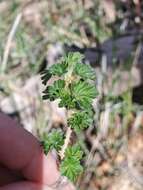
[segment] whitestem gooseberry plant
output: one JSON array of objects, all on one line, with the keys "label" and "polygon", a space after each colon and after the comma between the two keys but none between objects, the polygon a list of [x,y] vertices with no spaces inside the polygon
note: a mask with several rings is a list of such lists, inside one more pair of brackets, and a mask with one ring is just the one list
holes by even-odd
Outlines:
[{"label": "whitestem gooseberry plant", "polygon": [[[63,134],[62,131],[56,130],[52,130],[49,134],[44,137],[43,145],[46,155],[51,149],[55,149],[58,153],[61,159],[60,168],[62,175],[67,176],[71,181],[75,181],[77,177],[82,171],[83,169],[80,162],[83,156],[83,152],[77,142],[77,143],[73,145],[69,144],[72,131],[73,132],[78,132],[92,125],[93,121],[93,112],[92,103],[93,99],[97,96],[97,92],[96,88],[94,84],[95,78],[95,73],[91,66],[82,63],[83,57],[80,53],[69,53],[68,55],[61,58],[58,63],[53,65],[48,69],[43,72],[41,78],[44,85],[46,85],[46,89],[44,91],[43,99],[48,99],[52,101],[59,99],[59,107],[65,107],[67,111],[68,115],[67,122],[67,129],[66,134]],[[52,85],[48,85],[47,82],[52,78],[54,78]]]}]

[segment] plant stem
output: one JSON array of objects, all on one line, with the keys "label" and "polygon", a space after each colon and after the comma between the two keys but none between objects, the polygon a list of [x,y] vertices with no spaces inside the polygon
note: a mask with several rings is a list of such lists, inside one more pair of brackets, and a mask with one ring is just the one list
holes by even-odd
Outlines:
[{"label": "plant stem", "polygon": [[64,143],[64,145],[62,147],[61,152],[60,150],[59,154],[62,161],[65,155],[65,151],[70,141],[70,136],[71,138],[72,131],[70,127],[67,127],[66,136]]}]

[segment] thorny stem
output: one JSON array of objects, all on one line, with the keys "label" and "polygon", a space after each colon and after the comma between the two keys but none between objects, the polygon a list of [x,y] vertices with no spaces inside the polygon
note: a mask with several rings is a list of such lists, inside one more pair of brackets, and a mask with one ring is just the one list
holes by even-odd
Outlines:
[{"label": "thorny stem", "polygon": [[72,64],[69,68],[69,69],[66,75],[65,76],[66,88],[67,88],[69,84],[70,84],[73,79],[74,78],[72,74],[73,74],[74,66]]},{"label": "thorny stem", "polygon": [[[64,145],[63,145],[61,150],[59,151],[59,155],[62,161],[64,159],[65,153],[66,148],[67,148],[70,141],[71,136],[72,132],[71,128],[69,126],[67,127],[66,136],[64,141]],[[73,66],[71,67],[70,68],[66,76],[65,75],[66,87],[68,87],[69,83],[71,83],[72,78],[72,74],[74,67]],[[68,110],[67,114],[69,117],[69,113],[70,113]]]},{"label": "thorny stem", "polygon": [[61,160],[63,160],[65,155],[65,151],[68,146],[68,144],[69,144],[72,132],[71,128],[69,127],[67,127],[66,136],[64,143],[64,145],[62,147],[61,151],[59,151],[59,153]]}]

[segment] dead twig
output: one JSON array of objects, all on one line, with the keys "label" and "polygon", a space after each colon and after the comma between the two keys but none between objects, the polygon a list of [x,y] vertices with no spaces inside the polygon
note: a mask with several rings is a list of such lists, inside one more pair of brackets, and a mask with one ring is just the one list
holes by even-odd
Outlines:
[{"label": "dead twig", "polygon": [[16,18],[11,29],[9,34],[8,37],[4,52],[3,57],[2,63],[1,67],[0,72],[3,73],[5,72],[7,63],[10,50],[13,38],[14,38],[17,28],[20,22],[22,17],[22,13],[19,13],[16,17]]}]

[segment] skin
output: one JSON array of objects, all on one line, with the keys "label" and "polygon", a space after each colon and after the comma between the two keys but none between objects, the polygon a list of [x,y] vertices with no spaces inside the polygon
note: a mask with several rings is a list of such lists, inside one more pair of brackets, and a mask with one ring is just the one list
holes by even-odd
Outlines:
[{"label": "skin", "polygon": [[[55,183],[58,178],[59,178],[60,174],[58,170],[55,158],[49,153],[46,157],[44,154],[41,146],[37,139],[31,134],[21,127],[17,122],[13,120],[9,117],[1,113],[0,114],[0,190],[52,190],[49,186]],[[75,189],[71,183],[61,189],[62,190],[73,190]]]}]

